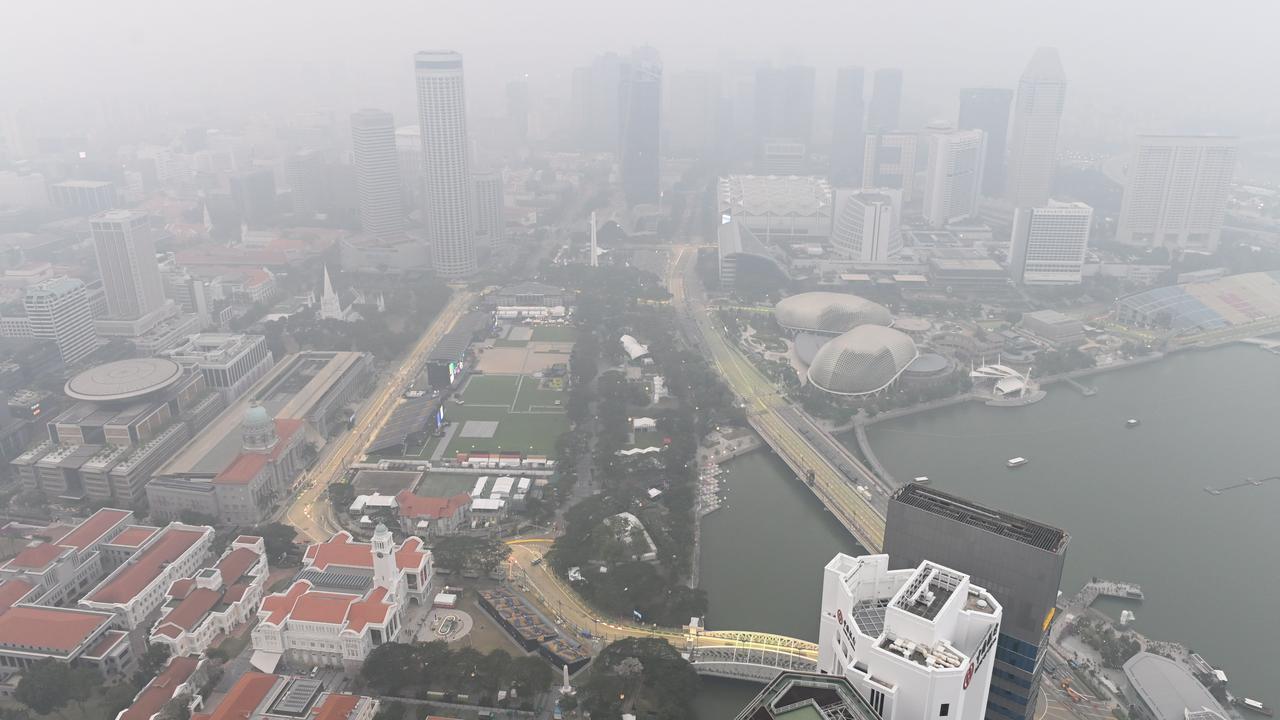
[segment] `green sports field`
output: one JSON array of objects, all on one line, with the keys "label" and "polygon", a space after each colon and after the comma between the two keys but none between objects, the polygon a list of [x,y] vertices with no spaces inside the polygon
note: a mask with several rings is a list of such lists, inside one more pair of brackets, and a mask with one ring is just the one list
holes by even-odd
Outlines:
[{"label": "green sports field", "polygon": [[575,328],[566,326],[550,326],[546,327],[534,327],[532,333],[532,340],[542,342],[576,342],[577,338],[577,333]]},{"label": "green sports field", "polygon": [[[445,401],[445,416],[452,424],[452,433],[447,439],[448,444],[442,457],[450,457],[459,452],[470,451],[481,452],[519,451],[528,454],[554,455],[557,438],[569,427],[563,404],[567,401],[567,392],[540,387],[537,378],[517,375],[472,375],[460,393],[464,404]],[[490,437],[464,437],[468,432],[467,421],[482,421],[496,423]],[[432,437],[422,448],[408,448],[407,455],[414,457],[430,457],[445,438]],[[483,431],[471,434],[488,435]]]}]

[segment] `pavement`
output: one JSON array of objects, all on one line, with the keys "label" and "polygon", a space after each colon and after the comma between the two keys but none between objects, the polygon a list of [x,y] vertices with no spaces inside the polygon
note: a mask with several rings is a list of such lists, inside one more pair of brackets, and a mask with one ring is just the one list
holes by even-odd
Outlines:
[{"label": "pavement", "polygon": [[[823,443],[824,434],[812,422],[801,422],[800,413],[758,369],[723,337],[712,324],[711,313],[700,293],[688,291],[690,286],[698,287],[694,269],[695,247],[684,246],[676,248],[669,268],[667,286],[673,297],[673,305],[692,336],[710,356],[722,376],[741,400],[755,430],[794,468],[802,468],[814,472],[813,490],[826,507],[842,522],[868,551],[878,552],[883,544],[884,516],[858,489],[860,484],[874,495],[884,493],[873,473],[846,452],[832,449],[829,441]],[[861,483],[851,480],[845,472],[853,473]],[[826,444],[825,453],[815,443]],[[803,433],[807,428],[812,439]]]},{"label": "pavement", "polygon": [[350,464],[356,460],[385,424],[400,397],[418,375],[429,352],[471,306],[475,298],[475,292],[457,289],[453,296],[391,376],[380,381],[378,388],[362,408],[352,429],[325,447],[318,462],[307,472],[302,484],[302,488],[284,514],[286,522],[296,528],[306,541],[318,542],[326,540],[341,528],[334,517],[326,493],[328,485],[341,478]]}]

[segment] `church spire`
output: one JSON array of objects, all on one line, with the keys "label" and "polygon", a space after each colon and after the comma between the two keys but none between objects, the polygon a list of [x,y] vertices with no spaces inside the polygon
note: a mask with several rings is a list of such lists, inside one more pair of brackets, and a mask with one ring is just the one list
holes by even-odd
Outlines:
[{"label": "church spire", "polygon": [[338,296],[335,292],[332,285],[327,265],[324,268],[322,296],[320,302],[320,310],[319,315],[320,319],[329,319],[340,320],[344,319],[340,301]]}]

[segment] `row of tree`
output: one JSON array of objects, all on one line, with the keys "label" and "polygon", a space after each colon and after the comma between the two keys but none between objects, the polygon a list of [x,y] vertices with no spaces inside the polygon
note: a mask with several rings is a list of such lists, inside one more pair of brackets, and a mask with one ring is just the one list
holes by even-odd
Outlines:
[{"label": "row of tree", "polygon": [[469,647],[452,649],[441,640],[422,644],[387,643],[377,647],[370,653],[361,670],[360,678],[367,689],[375,694],[426,699],[428,690],[444,693],[446,702],[465,694],[471,702],[485,706],[494,706],[499,690],[514,690],[518,701],[514,706],[529,709],[532,699],[552,686],[556,676],[550,666],[538,656],[512,656],[504,650],[493,650],[486,654]]}]

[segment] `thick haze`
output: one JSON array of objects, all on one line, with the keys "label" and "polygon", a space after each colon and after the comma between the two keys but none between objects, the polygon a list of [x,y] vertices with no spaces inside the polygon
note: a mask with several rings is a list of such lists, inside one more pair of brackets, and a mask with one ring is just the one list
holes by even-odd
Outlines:
[{"label": "thick haze", "polygon": [[1266,0],[1243,1],[987,0],[962,4],[951,0],[794,2],[653,0],[629,3],[570,0],[535,2],[472,2],[285,0],[190,3],[167,0],[73,0],[53,3],[7,2],[0,20],[0,106],[49,108],[93,105],[109,94],[160,109],[342,111],[367,103],[406,113],[412,101],[411,55],[416,49],[446,47],[466,54],[470,103],[479,113],[498,109],[504,82],[528,73],[535,89],[553,98],[568,95],[568,69],[602,53],[649,43],[661,52],[668,71],[742,66],[760,62],[800,62],[818,67],[820,94],[826,95],[837,65],[900,66],[905,69],[904,123],[952,116],[956,88],[987,84],[1011,87],[1037,45],[1058,46],[1070,82],[1064,139],[1124,135],[1137,129],[1217,131],[1256,135],[1280,125],[1280,96],[1271,88],[1280,53],[1273,35],[1280,24],[1280,4]]}]

